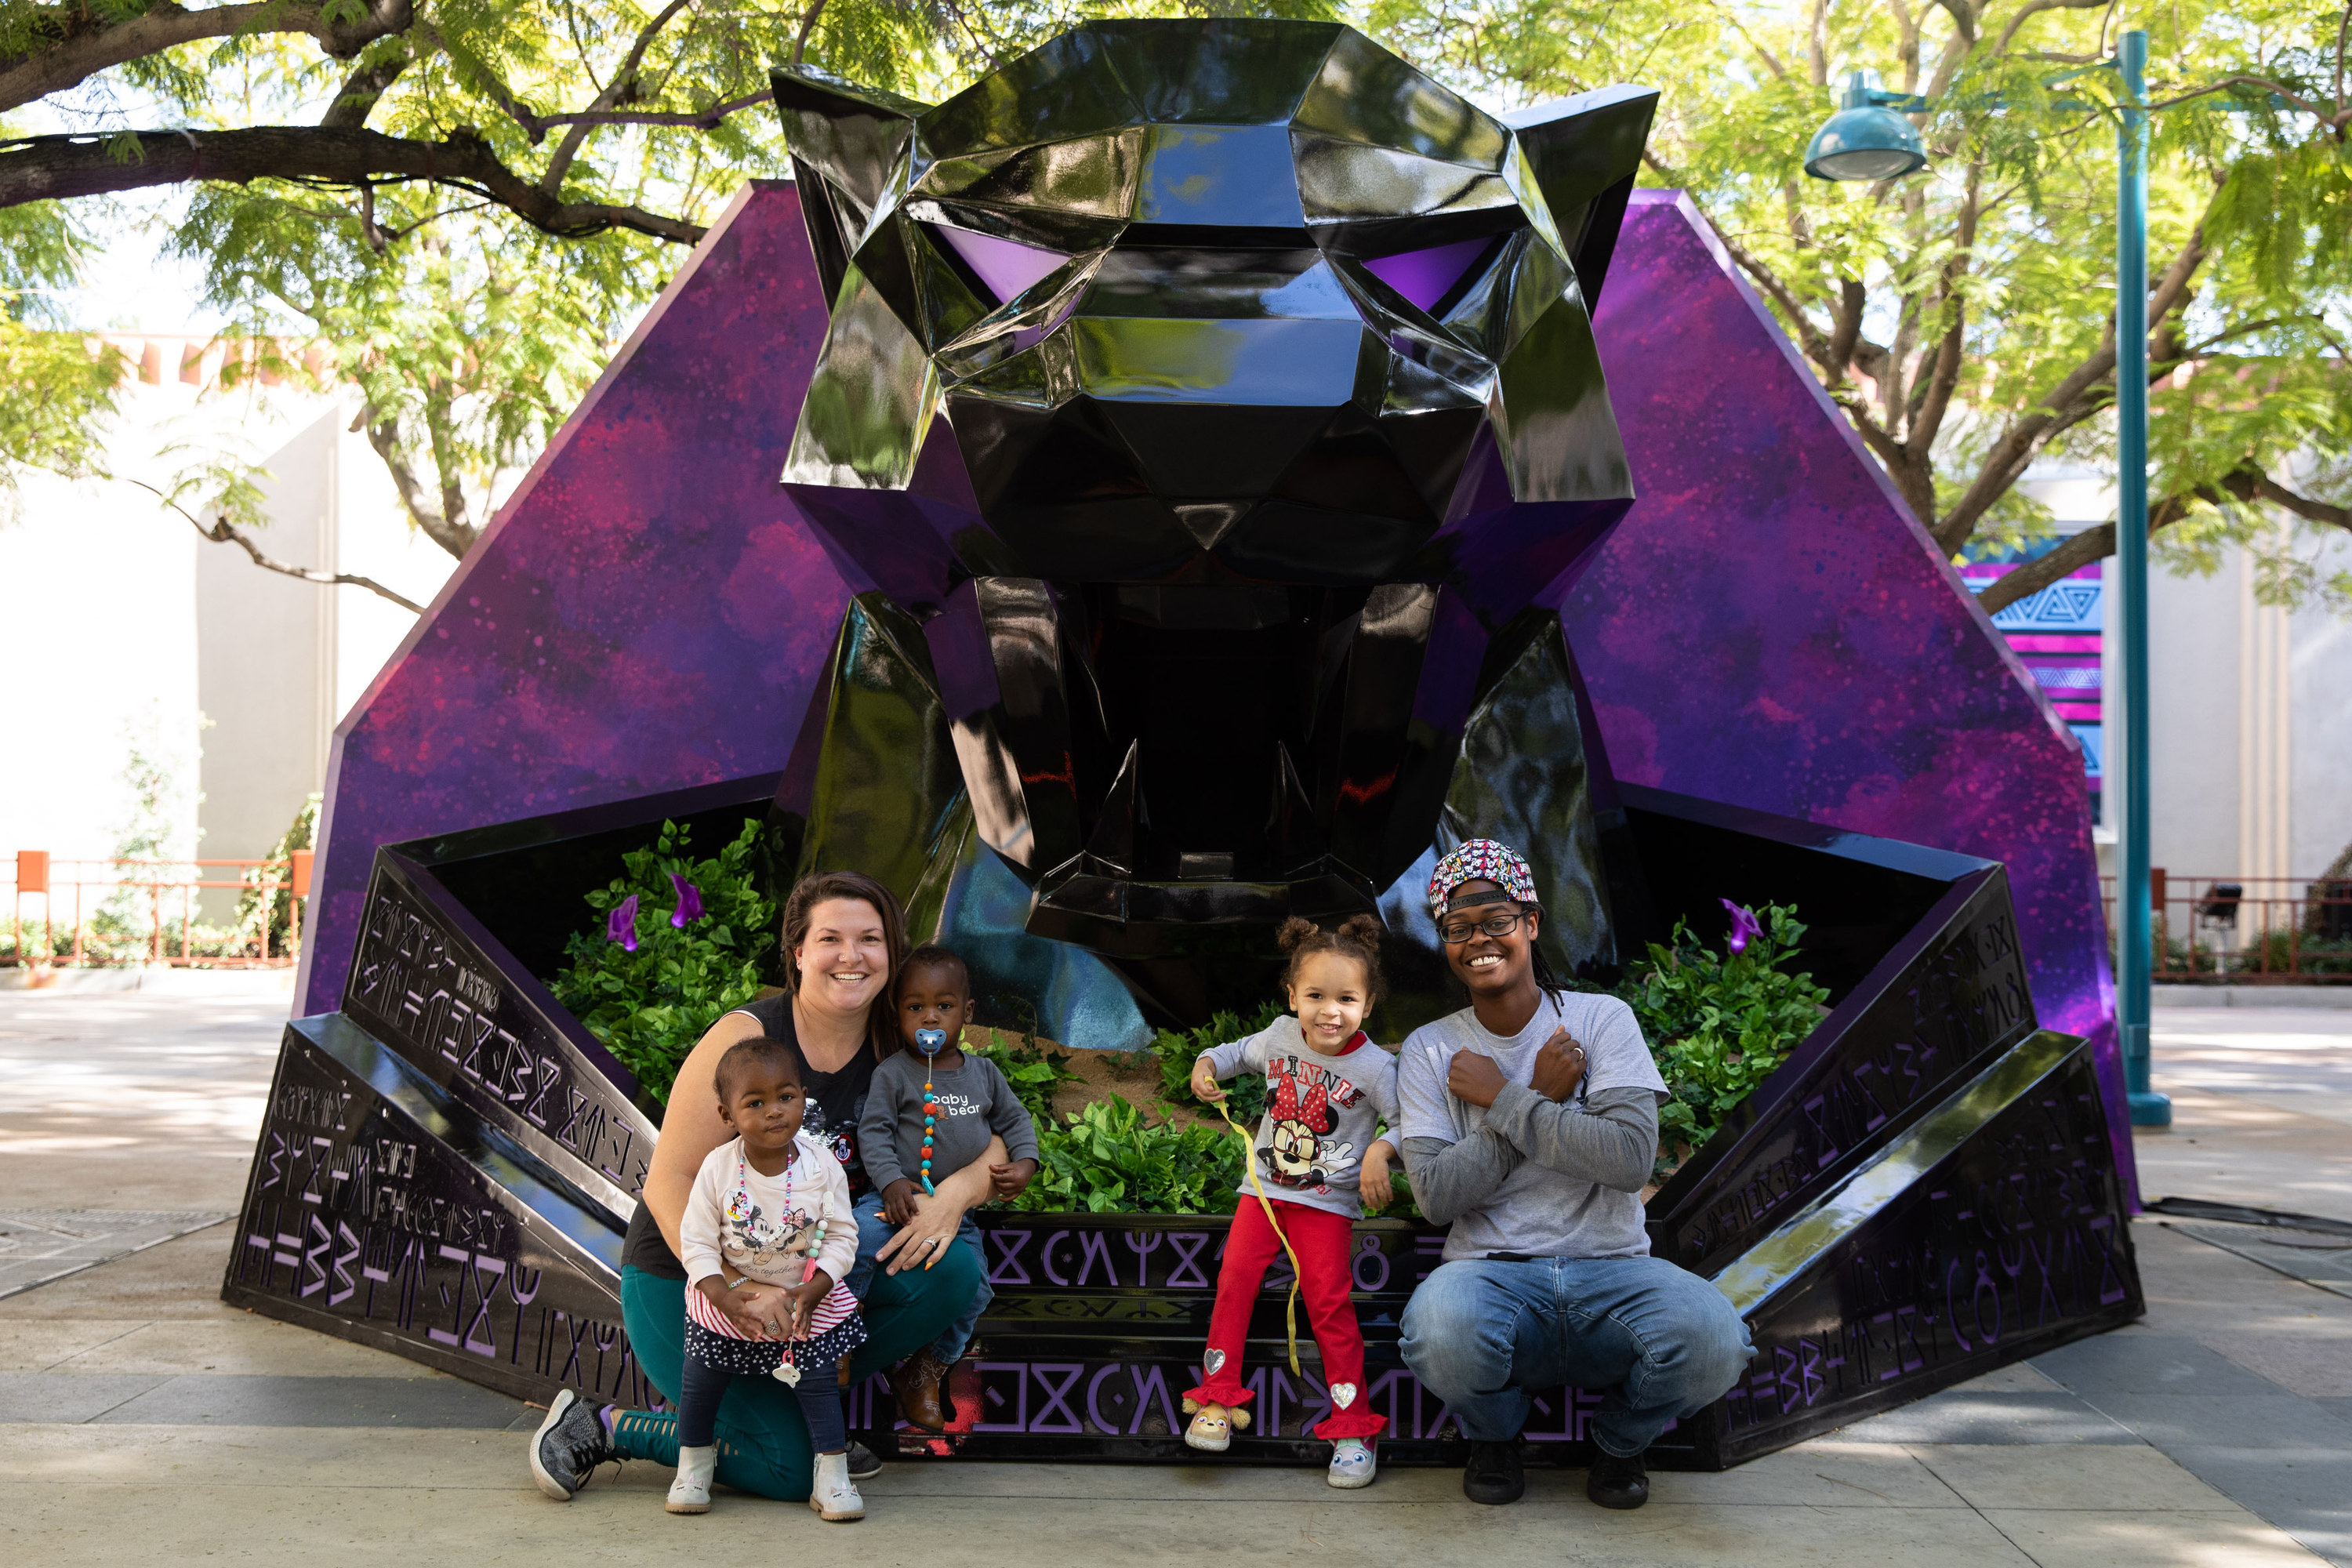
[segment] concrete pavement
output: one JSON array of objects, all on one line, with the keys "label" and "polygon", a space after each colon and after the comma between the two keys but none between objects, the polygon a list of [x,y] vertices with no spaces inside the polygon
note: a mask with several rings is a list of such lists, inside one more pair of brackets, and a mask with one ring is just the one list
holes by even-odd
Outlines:
[{"label": "concrete pavement", "polygon": [[[1531,1471],[1528,1499],[1507,1510],[1467,1505],[1453,1472],[1391,1470],[1367,1492],[1334,1493],[1315,1471],[896,1463],[868,1487],[869,1519],[845,1536],[802,1508],[726,1495],[706,1519],[673,1520],[658,1508],[667,1473],[633,1464],[561,1507],[529,1488],[520,1447],[535,1412],[398,1359],[227,1309],[215,1299],[227,1233],[202,1230],[0,1300],[0,1547],[14,1561],[78,1564],[139,1556],[410,1563],[427,1553],[534,1563],[823,1550],[879,1563],[1190,1563],[1226,1542],[1256,1552],[1622,1564],[2246,1564],[2352,1560],[2352,1302],[2152,1218],[2135,1226],[2151,1309],[2148,1320],[1719,1476],[1659,1475],[1647,1509],[1612,1515],[1584,1502],[1580,1472]],[[0,1210],[234,1209],[286,1003],[270,994],[0,994]],[[2139,1140],[2145,1188],[2352,1218],[2352,1140],[2329,1097],[2352,1091],[2352,1013],[2324,1019],[2244,1008],[2220,1019],[2158,1014],[2158,1076],[2180,1110],[2174,1131]]]}]

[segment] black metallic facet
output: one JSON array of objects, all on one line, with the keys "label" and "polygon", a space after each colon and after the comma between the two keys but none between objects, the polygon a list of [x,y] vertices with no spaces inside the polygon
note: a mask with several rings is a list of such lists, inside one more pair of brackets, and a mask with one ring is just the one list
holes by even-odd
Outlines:
[{"label": "black metallic facet", "polygon": [[395,1051],[339,1013],[289,1024],[225,1275],[223,1299],[231,1304],[376,1347],[520,1397],[544,1403],[567,1385],[596,1403],[658,1404],[628,1347],[617,1295],[622,1222]]},{"label": "black metallic facet", "polygon": [[[1633,493],[1591,337],[1579,259],[1618,219],[1601,196],[1633,176],[1655,94],[1620,89],[1512,130],[1349,29],[1324,23],[1145,21],[1089,23],[1010,64],[933,110],[797,70],[776,73],[793,156],[824,192],[809,208],[813,244],[845,257],[831,329],[786,466],[787,487],[837,548],[917,618],[949,617],[933,644],[990,650],[969,704],[945,664],[939,670],[980,838],[1034,889],[1033,931],[1131,960],[1244,946],[1266,921],[1365,908],[1429,846],[1486,642],[1607,532]],[[1078,859],[1108,823],[1118,854]]]}]

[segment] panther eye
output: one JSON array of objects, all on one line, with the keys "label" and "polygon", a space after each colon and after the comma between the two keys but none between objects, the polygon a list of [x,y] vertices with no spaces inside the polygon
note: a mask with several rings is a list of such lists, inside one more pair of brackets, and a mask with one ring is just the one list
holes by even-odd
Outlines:
[{"label": "panther eye", "polygon": [[925,225],[934,236],[944,241],[1002,304],[1014,299],[1070,259],[1066,254],[1003,238],[936,224]]},{"label": "panther eye", "polygon": [[1455,287],[1489,248],[1491,238],[1482,237],[1370,259],[1363,263],[1368,269],[1423,311],[1429,312]]}]

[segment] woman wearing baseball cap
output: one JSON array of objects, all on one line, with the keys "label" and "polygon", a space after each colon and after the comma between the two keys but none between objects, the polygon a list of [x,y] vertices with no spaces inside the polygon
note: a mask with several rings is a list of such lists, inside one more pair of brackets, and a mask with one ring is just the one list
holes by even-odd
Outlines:
[{"label": "woman wearing baseball cap", "polygon": [[1412,1033],[1400,1052],[1398,1089],[1405,1157],[1417,1204],[1432,1221],[1451,1226],[1441,1266],[1416,1289],[1403,1319],[1402,1355],[1418,1378],[1450,1406],[1472,1448],[1463,1489],[1478,1503],[1510,1503],[1525,1489],[1517,1445],[1533,1391],[1563,1384],[1607,1392],[1589,1427],[1600,1453],[1588,1479],[1588,1497],[1607,1508],[1636,1509],[1648,1498],[1643,1451],[1670,1422],[1706,1408],[1732,1386],[1753,1353],[1745,1322],[1712,1284],[1650,1254],[1641,1197],[1658,1144],[1658,1109],[1668,1096],[1631,1009],[1613,997],[1564,990],[1535,943],[1543,914],[1526,859],[1494,839],[1473,839],[1438,862],[1428,893],[1449,969],[1469,991],[1471,1005]]}]

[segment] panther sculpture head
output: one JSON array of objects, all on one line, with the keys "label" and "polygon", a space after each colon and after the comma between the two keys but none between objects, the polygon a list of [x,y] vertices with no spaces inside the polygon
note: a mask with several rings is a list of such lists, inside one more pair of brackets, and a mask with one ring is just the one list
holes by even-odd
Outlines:
[{"label": "panther sculpture head", "polygon": [[[903,490],[927,503],[938,572],[1124,583],[1435,581],[1476,554],[1475,519],[1510,503],[1622,502],[1632,491],[1589,325],[1656,99],[1648,89],[1610,89],[1502,122],[1346,26],[1314,23],[1131,21],[1081,26],[932,108],[799,69],[775,73],[809,232],[834,313],[784,475],[793,487]],[[832,531],[853,554],[878,554],[904,544],[867,528]]]},{"label": "panther sculpture head", "polygon": [[[1140,20],[1081,26],[932,108],[796,69],[775,73],[803,209],[832,315],[783,475],[798,508],[874,586],[845,625],[836,689],[882,681],[879,638],[925,696],[891,725],[866,725],[845,697],[825,733],[808,866],[903,854],[906,830],[878,828],[877,787],[908,793],[891,823],[953,821],[961,791],[978,836],[1030,889],[1025,931],[1145,966],[1226,941],[1263,946],[1263,925],[1364,910],[1433,844],[1470,715],[1527,644],[1530,602],[1573,566],[1631,505],[1631,487],[1588,316],[1608,267],[1656,95],[1612,88],[1503,122],[1338,24]],[[955,783],[927,781],[951,738]],[[903,752],[873,751],[883,732],[909,734]]]}]

